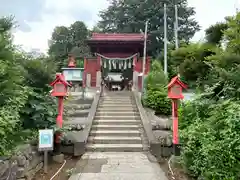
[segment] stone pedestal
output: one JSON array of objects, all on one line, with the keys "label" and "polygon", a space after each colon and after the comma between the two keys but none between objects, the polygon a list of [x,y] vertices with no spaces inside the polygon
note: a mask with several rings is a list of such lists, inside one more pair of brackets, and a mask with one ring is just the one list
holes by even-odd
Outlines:
[{"label": "stone pedestal", "polygon": [[57,154],[59,155],[54,155],[53,157],[53,161],[57,162],[58,163],[63,163],[64,161],[64,154]]}]

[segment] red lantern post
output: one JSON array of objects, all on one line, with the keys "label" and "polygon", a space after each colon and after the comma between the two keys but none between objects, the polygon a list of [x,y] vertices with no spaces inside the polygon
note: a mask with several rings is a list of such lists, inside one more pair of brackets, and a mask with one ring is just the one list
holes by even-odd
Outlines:
[{"label": "red lantern post", "polygon": [[175,156],[179,156],[180,154],[180,148],[178,130],[178,103],[179,99],[183,99],[184,97],[182,93],[182,89],[186,89],[187,87],[183,82],[182,83],[178,77],[179,76],[175,76],[168,85],[168,99],[169,97],[172,101],[172,110],[173,128],[173,153]]},{"label": "red lantern post", "polygon": [[[67,90],[68,86],[72,86],[66,81],[65,80],[64,75],[60,73],[59,72],[56,76],[55,80],[50,84],[53,88],[53,91],[51,93],[52,96],[58,97],[58,115],[56,119],[56,123],[59,128],[62,128],[63,120],[63,101],[65,96],[67,96]],[[60,143],[60,138],[61,134],[57,134],[56,137],[56,142],[59,143]]]}]

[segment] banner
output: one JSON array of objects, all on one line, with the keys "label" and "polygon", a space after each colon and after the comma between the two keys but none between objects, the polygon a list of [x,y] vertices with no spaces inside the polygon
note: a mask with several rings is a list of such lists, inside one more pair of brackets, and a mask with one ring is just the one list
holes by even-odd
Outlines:
[{"label": "banner", "polygon": [[132,68],[133,63],[133,59],[137,54],[134,55],[126,58],[108,58],[104,56],[101,56],[101,63],[105,69],[108,68],[109,70],[114,69],[123,69],[125,70],[129,68]]}]

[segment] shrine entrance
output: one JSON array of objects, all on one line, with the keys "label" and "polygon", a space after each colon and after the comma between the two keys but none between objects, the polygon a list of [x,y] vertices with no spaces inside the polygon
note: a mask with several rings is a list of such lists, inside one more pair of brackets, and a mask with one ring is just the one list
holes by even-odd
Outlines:
[{"label": "shrine entrance", "polygon": [[111,91],[116,91],[131,90],[132,86],[133,74],[133,58],[138,54],[135,54],[126,58],[109,58],[99,54],[96,54],[101,57],[101,70],[102,80],[104,83],[105,88]]}]

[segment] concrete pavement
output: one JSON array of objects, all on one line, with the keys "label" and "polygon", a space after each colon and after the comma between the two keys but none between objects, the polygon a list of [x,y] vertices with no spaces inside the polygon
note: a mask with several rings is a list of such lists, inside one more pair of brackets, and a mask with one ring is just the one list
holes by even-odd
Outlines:
[{"label": "concrete pavement", "polygon": [[145,152],[87,152],[82,156],[81,160],[77,163],[75,171],[72,175],[69,180],[166,180],[168,179],[165,174],[156,161],[154,157],[152,157],[149,153]]}]

